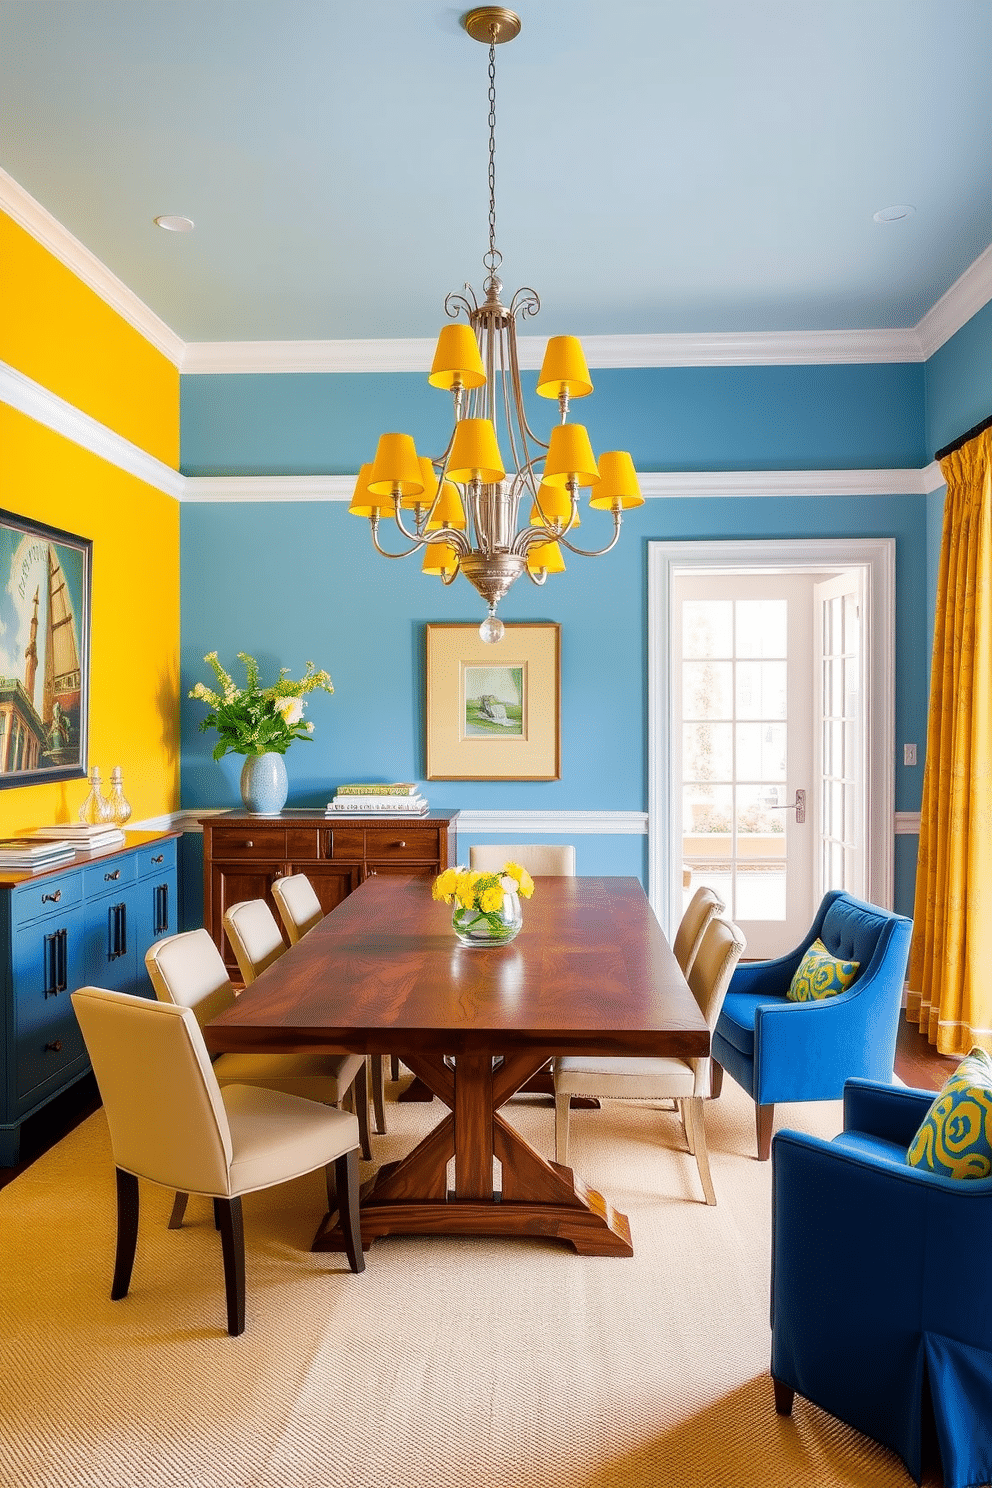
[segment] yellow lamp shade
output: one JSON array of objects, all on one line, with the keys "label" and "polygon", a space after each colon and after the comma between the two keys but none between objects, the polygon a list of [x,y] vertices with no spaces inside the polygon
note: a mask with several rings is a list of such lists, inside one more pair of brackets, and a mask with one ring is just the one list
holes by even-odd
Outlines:
[{"label": "yellow lamp shade", "polygon": [[618,501],[622,510],[642,505],[643,501],[631,455],[624,451],[611,451],[602,453],[599,462],[601,480],[590,499],[589,506],[600,509],[612,509]]},{"label": "yellow lamp shade", "polygon": [[553,428],[544,468],[544,483],[562,488],[572,481],[582,487],[598,483],[600,475],[585,427],[578,424],[561,424]]},{"label": "yellow lamp shade", "polygon": [[557,336],[549,340],[539,376],[536,390],[539,395],[549,398],[558,398],[563,391],[573,398],[589,395],[593,389],[581,342],[575,336]]},{"label": "yellow lamp shade", "polygon": [[457,572],[459,561],[457,552],[451,544],[445,543],[433,543],[425,546],[422,568],[423,573],[433,573],[439,576],[446,577]]},{"label": "yellow lamp shade", "polygon": [[526,559],[528,570],[535,573],[543,569],[549,574],[564,572],[566,567],[558,542],[551,542],[531,547],[528,551]]},{"label": "yellow lamp shade", "polygon": [[428,531],[439,529],[445,525],[452,528],[464,529],[466,525],[464,508],[457,487],[451,482],[445,479],[432,517],[426,526]]},{"label": "yellow lamp shade", "polygon": [[[572,507],[571,498],[565,489],[542,482],[538,492],[539,507],[536,501],[531,507],[530,526],[544,526],[546,517],[549,522],[556,518],[560,521],[563,527],[568,523]],[[577,508],[573,527],[580,525],[580,519]],[[544,517],[540,514],[543,509]]]},{"label": "yellow lamp shade", "polygon": [[391,497],[397,492],[402,496],[414,496],[423,492],[424,486],[423,477],[413,438],[404,433],[385,433],[380,436],[368,488],[372,495]]},{"label": "yellow lamp shade", "polygon": [[425,508],[431,505],[437,490],[438,484],[432,461],[429,457],[419,456],[418,460],[423,486],[422,492],[404,497],[401,501],[401,508],[410,509],[420,506]]},{"label": "yellow lamp shade", "polygon": [[381,499],[369,493],[368,484],[374,466],[370,462],[361,465],[348,513],[367,518],[371,516],[373,509],[378,509],[381,516],[390,518],[394,515],[390,505],[383,505]]},{"label": "yellow lamp shade", "polygon": [[463,483],[478,479],[485,484],[501,482],[505,472],[492,420],[484,418],[464,418],[456,424],[447,473],[451,480]]},{"label": "yellow lamp shade", "polygon": [[471,326],[462,324],[444,325],[439,335],[434,358],[428,380],[430,385],[448,390],[458,387],[470,389],[482,386],[486,381],[477,338]]}]

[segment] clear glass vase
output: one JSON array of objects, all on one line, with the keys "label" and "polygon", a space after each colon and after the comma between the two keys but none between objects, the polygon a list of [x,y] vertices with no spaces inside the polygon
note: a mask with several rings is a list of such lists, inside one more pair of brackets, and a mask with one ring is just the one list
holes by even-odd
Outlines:
[{"label": "clear glass vase", "polygon": [[461,944],[467,946],[490,946],[506,944],[513,940],[522,928],[523,920],[520,898],[516,893],[504,892],[502,910],[486,913],[477,908],[466,909],[456,901],[452,912],[452,926],[456,937]]},{"label": "clear glass vase", "polygon": [[93,765],[89,778],[90,790],[78,812],[80,822],[91,825],[109,823],[113,821],[110,804],[102,793],[102,782],[99,768]]},{"label": "clear glass vase", "polygon": [[115,766],[111,774],[111,786],[109,795],[107,799],[111,818],[117,827],[123,827],[132,814],[132,808],[124,794],[122,780],[122,771],[120,766]]}]

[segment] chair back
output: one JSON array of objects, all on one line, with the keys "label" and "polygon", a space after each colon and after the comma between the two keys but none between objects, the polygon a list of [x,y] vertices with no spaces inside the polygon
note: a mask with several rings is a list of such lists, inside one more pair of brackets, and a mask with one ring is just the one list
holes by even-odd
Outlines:
[{"label": "chair back", "polygon": [[859,962],[859,969],[848,991],[854,993],[870,969],[874,972],[883,959],[892,964],[892,973],[901,993],[903,977],[908,956],[911,922],[881,907],[862,901],[843,891],[830,891],[824,898],[806,944],[818,935],[832,956]]},{"label": "chair back", "polygon": [[323,918],[323,908],[306,874],[298,873],[277,879],[272,886],[272,893],[291,945],[297,944],[304,934]]},{"label": "chair back", "polygon": [[725,904],[709,886],[700,886],[685,910],[673,943],[673,951],[683,973],[687,977],[700,945],[704,931],[713,917],[724,912]]},{"label": "chair back", "polygon": [[515,862],[533,876],[575,876],[575,847],[570,845],[536,844],[477,844],[470,847],[470,868],[488,872],[498,871],[508,861]]},{"label": "chair back", "polygon": [[245,985],[249,985],[286,950],[276,919],[263,899],[237,902],[228,908],[223,917],[224,928],[235,954]]},{"label": "chair back", "polygon": [[690,989],[712,1034],[720,1014],[725,996],[737,964],[746,947],[746,939],[741,930],[731,921],[715,915],[704,930],[698,950],[687,978]]},{"label": "chair back", "polygon": [[192,1009],[143,997],[87,986],[70,995],[107,1114],[115,1165],[133,1174],[184,1192],[228,1193],[232,1143],[227,1116],[198,1022]]},{"label": "chair back", "polygon": [[145,963],[158,1000],[192,1009],[201,1027],[232,1005],[235,999],[234,991],[221,955],[208,931],[201,928],[162,939],[151,946],[145,956]]}]

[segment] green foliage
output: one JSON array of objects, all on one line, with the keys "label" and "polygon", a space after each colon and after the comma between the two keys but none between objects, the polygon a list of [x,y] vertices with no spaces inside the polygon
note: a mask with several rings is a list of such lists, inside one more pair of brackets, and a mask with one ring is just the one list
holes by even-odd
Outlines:
[{"label": "green foliage", "polygon": [[334,689],[329,674],[308,660],[304,676],[297,682],[287,676],[288,668],[282,668],[277,681],[268,688],[260,687],[257,661],[246,653],[237,653],[246,670],[246,687],[239,689],[231,676],[219,662],[217,652],[210,652],[203,659],[211,666],[218,683],[216,690],[198,682],[188,696],[207,702],[211,710],[198,726],[202,733],[216,728],[219,738],[213,750],[213,758],[218,761],[227,751],[250,756],[274,751],[283,755],[295,739],[308,740],[313,734],[313,723],[303,721],[303,696],[318,688],[332,694]]}]

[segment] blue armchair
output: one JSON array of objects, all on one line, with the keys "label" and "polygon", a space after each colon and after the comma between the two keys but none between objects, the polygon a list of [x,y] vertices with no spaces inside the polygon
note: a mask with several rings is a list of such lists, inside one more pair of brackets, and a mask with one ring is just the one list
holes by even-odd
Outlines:
[{"label": "blue armchair", "polygon": [[[738,964],[712,1038],[713,1096],[719,1095],[724,1069],[755,1100],[758,1158],[764,1161],[769,1156],[775,1103],[840,1099],[846,1079],[856,1077],[891,1083],[900,1008],[913,922],[859,900],[840,890],[826,893],[809,932],[800,946],[777,960]],[[785,994],[805,952],[818,937],[834,956],[861,963],[857,976],[845,992],[819,1001],[789,1002]]]},{"label": "blue armchair", "polygon": [[992,1179],[958,1181],[905,1165],[905,1153],[935,1094],[854,1080],[844,1087],[844,1132],[829,1142],[792,1131],[777,1132],[773,1145],[772,1340],[771,1370],[778,1413],[789,1414],[796,1392],[844,1422],[897,1452],[918,1484],[921,1479],[925,1391],[929,1390],[946,1488],[992,1483],[992,1290],[988,1282],[987,1237],[992,1226]]}]

